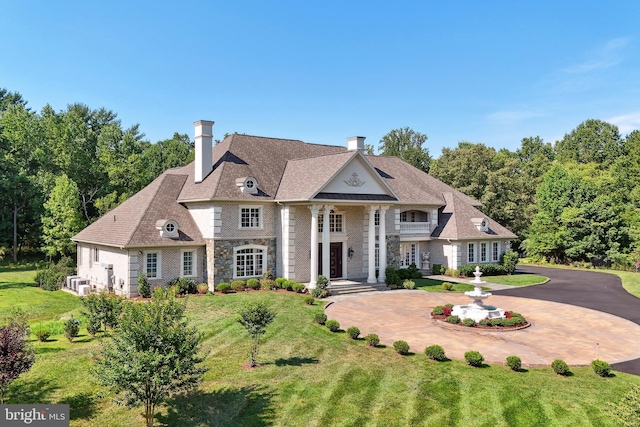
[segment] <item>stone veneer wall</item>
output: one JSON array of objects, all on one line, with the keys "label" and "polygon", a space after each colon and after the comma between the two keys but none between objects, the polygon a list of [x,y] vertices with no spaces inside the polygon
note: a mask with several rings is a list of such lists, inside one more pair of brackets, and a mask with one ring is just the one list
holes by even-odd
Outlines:
[{"label": "stone veneer wall", "polygon": [[394,268],[398,268],[400,264],[400,237],[397,235],[386,235],[387,245],[387,266],[393,266]]},{"label": "stone veneer wall", "polygon": [[233,248],[248,245],[258,245],[267,247],[266,259],[264,269],[271,269],[273,273],[277,276],[276,265],[276,239],[271,238],[263,239],[256,239],[214,240],[214,259],[215,263],[214,276],[214,283],[229,282],[233,281],[234,253]]}]

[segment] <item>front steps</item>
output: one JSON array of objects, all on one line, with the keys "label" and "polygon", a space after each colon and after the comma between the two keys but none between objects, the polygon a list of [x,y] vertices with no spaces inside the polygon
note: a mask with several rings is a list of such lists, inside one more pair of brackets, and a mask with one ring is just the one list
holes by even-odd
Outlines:
[{"label": "front steps", "polygon": [[331,291],[331,296],[366,292],[377,291],[385,291],[390,289],[383,283],[371,283],[373,284],[344,280],[331,281],[331,285],[327,288]]}]

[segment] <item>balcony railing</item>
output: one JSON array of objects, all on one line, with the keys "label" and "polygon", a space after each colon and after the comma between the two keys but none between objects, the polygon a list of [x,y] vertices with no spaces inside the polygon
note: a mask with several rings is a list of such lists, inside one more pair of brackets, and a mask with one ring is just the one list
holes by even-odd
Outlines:
[{"label": "balcony railing", "polygon": [[431,231],[431,222],[400,222],[400,230],[401,234],[429,234]]}]

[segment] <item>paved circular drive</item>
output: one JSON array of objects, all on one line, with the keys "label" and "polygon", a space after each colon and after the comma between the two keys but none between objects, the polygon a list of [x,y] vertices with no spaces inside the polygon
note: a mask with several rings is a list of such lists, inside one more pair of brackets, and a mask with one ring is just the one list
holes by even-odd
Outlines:
[{"label": "paved circular drive", "polygon": [[430,293],[418,290],[401,290],[395,291],[379,292],[339,299],[325,309],[328,318],[338,320],[343,329],[358,325],[362,335],[378,333],[382,344],[391,345],[397,340],[406,340],[414,353],[423,352],[428,345],[439,344],[444,348],[448,358],[464,359],[464,353],[469,350],[476,350],[483,354],[487,363],[504,363],[507,356],[516,355],[521,358],[524,366],[532,367],[549,365],[554,359],[561,358],[571,365],[588,365],[595,358],[614,363],[640,358],[640,326],[630,320],[592,309],[551,301],[494,294],[487,302],[503,309],[522,313],[533,326],[521,330],[504,332],[495,332],[463,327],[456,328],[432,320],[429,314],[436,305],[469,303],[469,298],[462,294]]}]

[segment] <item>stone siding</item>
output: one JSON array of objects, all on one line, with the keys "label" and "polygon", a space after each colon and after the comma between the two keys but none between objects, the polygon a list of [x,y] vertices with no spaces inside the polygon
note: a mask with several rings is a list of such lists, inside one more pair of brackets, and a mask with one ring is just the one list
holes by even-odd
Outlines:
[{"label": "stone siding", "polygon": [[214,272],[214,283],[229,282],[233,281],[234,257],[234,248],[247,245],[267,246],[266,260],[264,260],[264,266],[265,271],[269,269],[276,275],[279,273],[276,270],[276,239],[270,238],[263,239],[258,238],[254,239],[214,240],[215,265]]}]

